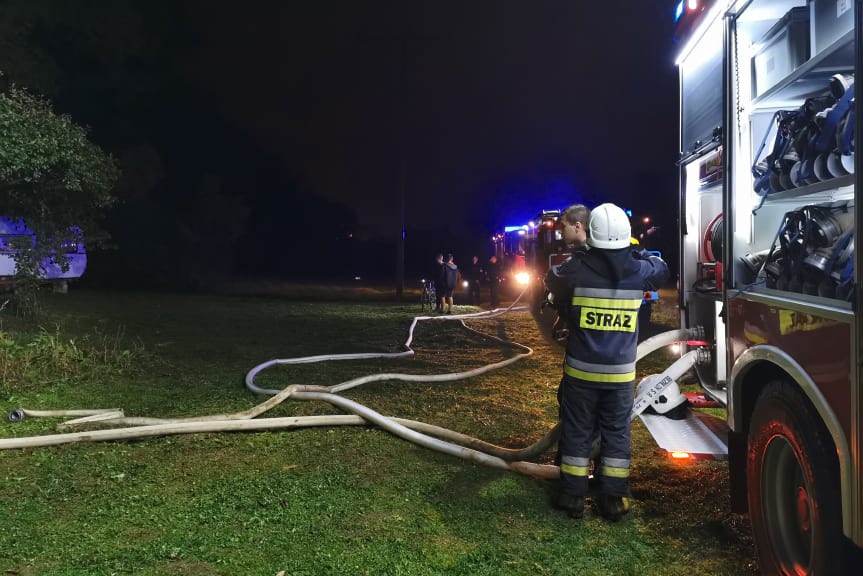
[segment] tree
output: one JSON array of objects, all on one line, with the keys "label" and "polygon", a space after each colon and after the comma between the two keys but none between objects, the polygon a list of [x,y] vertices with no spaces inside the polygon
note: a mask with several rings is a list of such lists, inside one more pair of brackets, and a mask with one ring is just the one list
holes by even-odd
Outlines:
[{"label": "tree", "polygon": [[35,306],[35,286],[38,281],[39,264],[45,257],[53,257],[62,268],[67,265],[60,247],[65,242],[101,243],[106,238],[99,221],[102,211],[113,203],[112,189],[119,175],[115,161],[88,139],[87,131],[73,122],[69,115],[56,115],[47,101],[12,85],[0,94],[0,203],[6,216],[15,220],[23,220],[35,235],[35,243],[20,243],[14,257],[17,265],[16,279],[20,289],[19,302],[27,310]]}]

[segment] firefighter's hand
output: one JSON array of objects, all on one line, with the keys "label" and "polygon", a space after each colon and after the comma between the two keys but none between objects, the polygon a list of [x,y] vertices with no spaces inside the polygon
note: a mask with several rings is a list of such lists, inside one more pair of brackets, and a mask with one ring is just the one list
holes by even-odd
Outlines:
[{"label": "firefighter's hand", "polygon": [[559,315],[556,318],[552,328],[552,338],[559,343],[565,343],[569,335],[569,329],[566,320]]}]

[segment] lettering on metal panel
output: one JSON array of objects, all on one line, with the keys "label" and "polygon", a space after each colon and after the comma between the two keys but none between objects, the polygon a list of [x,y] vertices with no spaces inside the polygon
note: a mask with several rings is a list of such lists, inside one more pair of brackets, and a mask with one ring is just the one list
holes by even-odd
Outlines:
[{"label": "lettering on metal panel", "polygon": [[836,322],[822,317],[802,312],[787,310],[779,310],[779,330],[780,334],[785,335],[797,332],[801,332],[817,330],[832,325],[836,324]]}]

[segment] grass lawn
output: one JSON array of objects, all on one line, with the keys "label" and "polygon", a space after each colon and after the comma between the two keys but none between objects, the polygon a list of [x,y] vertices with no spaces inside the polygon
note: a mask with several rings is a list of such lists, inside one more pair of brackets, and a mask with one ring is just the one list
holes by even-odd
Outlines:
[{"label": "grass lawn", "polygon": [[[430,575],[434,574],[683,575],[756,575],[746,521],[729,513],[727,470],[723,463],[676,464],[666,459],[637,421],[633,432],[633,512],[622,522],[611,526],[591,512],[577,522],[549,505],[554,484],[473,464],[418,447],[370,427],[314,428],[280,432],[187,435],[122,442],[79,444],[0,453],[0,573],[26,575],[140,574],[145,575]],[[242,379],[250,368],[269,359],[333,353],[399,351],[420,305],[351,298],[338,300],[72,291],[66,296],[45,295],[49,316],[39,326],[0,314],[0,412],[23,406],[30,409],[123,408],[128,416],[199,416],[248,409],[265,399],[245,390]],[[470,326],[533,347],[534,356],[484,376],[448,383],[378,382],[350,390],[344,395],[382,413],[431,423],[505,446],[520,447],[539,439],[555,424],[561,351],[545,344],[528,313],[514,313],[501,319],[472,321]],[[416,356],[410,359],[346,361],[273,368],[256,380],[264,388],[280,388],[292,383],[330,385],[373,372],[435,373],[465,370],[512,356],[517,352],[470,333],[454,322],[424,322],[415,332]],[[0,421],[0,438],[50,434],[59,419],[30,419],[14,424]],[[288,401],[261,417],[337,413],[324,403]],[[674,294],[665,294],[655,320],[674,327]],[[639,365],[641,375],[662,370],[671,357],[660,351]]]}]

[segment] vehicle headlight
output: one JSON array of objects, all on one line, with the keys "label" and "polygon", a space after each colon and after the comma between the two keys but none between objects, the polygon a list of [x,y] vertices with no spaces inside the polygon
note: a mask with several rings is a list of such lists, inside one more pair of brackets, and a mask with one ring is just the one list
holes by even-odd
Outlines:
[{"label": "vehicle headlight", "polygon": [[527,285],[530,280],[530,274],[526,272],[520,272],[515,274],[515,278],[518,283],[522,285]]}]

